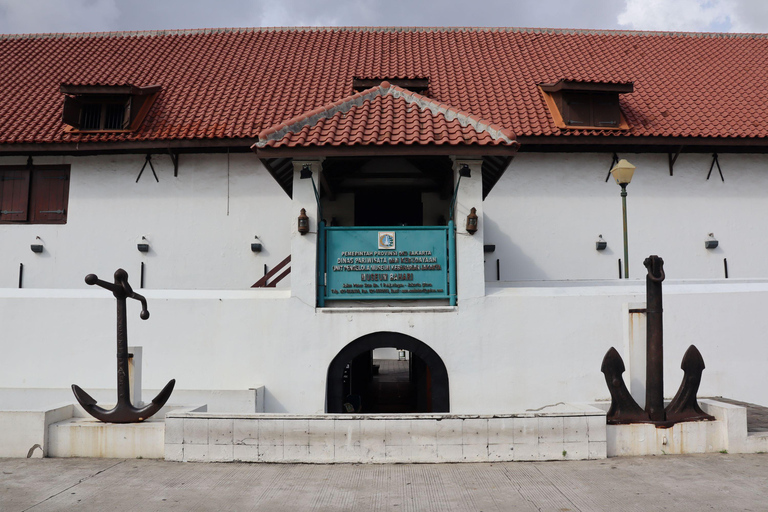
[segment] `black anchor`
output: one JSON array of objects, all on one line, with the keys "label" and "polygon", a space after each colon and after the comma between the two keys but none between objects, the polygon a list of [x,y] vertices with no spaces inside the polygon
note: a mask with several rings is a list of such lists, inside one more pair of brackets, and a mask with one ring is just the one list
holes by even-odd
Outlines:
[{"label": "black anchor", "polygon": [[647,324],[646,345],[646,409],[641,408],[628,391],[621,375],[626,370],[622,358],[613,346],[606,354],[601,368],[610,392],[612,401],[607,417],[607,424],[651,423],[659,427],[669,427],[678,422],[708,420],[714,420],[714,417],[703,412],[699,406],[696,397],[705,365],[702,356],[695,346],[691,345],[684,355],[681,367],[684,372],[684,377],[678,392],[670,403],[664,408],[663,391],[663,330],[662,283],[665,279],[662,258],[652,254],[644,262],[648,272],[646,279]]},{"label": "black anchor", "polygon": [[145,297],[134,292],[128,282],[128,273],[122,269],[118,269],[114,275],[115,282],[111,283],[101,280],[94,274],[90,274],[85,277],[85,282],[89,285],[97,285],[112,292],[117,300],[117,403],[113,409],[107,410],[97,406],[95,400],[77,385],[73,384],[72,389],[80,405],[95,418],[107,423],[132,423],[144,421],[153,415],[163,407],[172,393],[175,383],[175,379],[171,380],[153,400],[150,404],[142,408],[137,408],[131,403],[129,393],[127,329],[126,308],[126,298],[138,299],[143,307],[139,317],[144,320],[150,318]]}]

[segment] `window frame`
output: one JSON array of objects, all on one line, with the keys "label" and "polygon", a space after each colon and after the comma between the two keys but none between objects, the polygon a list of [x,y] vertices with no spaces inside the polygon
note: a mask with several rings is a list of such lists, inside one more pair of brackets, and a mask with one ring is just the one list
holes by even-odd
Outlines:
[{"label": "window frame", "polygon": [[[633,83],[619,83],[577,82],[561,80],[553,84],[539,84],[539,89],[546,105],[556,126],[561,129],[580,130],[629,130],[629,125],[621,109],[618,94],[631,93],[634,87]],[[580,114],[584,121],[582,124],[578,124],[571,115],[581,109]],[[582,109],[571,108],[576,102],[581,102]],[[612,110],[614,116],[606,116]],[[606,122],[607,117],[613,118]]]},{"label": "window frame", "polygon": [[[0,211],[10,212],[5,214],[0,214],[0,224],[6,225],[15,224],[19,225],[40,224],[67,224],[68,215],[69,187],[71,172],[71,164],[61,165],[34,165],[0,166]],[[12,180],[7,180],[6,172],[19,173],[25,182],[21,186],[22,190],[15,196],[8,198],[5,189],[5,183]],[[25,219],[3,219],[4,216],[17,211],[25,214]],[[55,180],[62,180],[60,185],[42,180]],[[23,206],[23,210],[13,210]]]}]

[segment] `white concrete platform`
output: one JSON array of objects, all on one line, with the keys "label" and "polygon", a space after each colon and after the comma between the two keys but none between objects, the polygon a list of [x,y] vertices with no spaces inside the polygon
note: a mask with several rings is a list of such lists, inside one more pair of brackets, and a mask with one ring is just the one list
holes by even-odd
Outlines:
[{"label": "white concrete platform", "polygon": [[700,399],[699,404],[705,412],[715,417],[715,421],[683,422],[668,428],[658,428],[651,424],[607,425],[607,457],[729,452],[727,453],[755,453],[768,452],[768,433],[757,433],[749,434],[747,430],[746,407],[726,403],[711,399]]},{"label": "white concrete platform", "polygon": [[605,411],[586,405],[559,405],[541,411],[504,415],[456,415],[452,414],[382,415],[231,415],[173,412],[166,415],[166,435],[165,458],[169,461],[208,462],[355,463],[412,463],[565,460],[602,459],[607,455]]}]

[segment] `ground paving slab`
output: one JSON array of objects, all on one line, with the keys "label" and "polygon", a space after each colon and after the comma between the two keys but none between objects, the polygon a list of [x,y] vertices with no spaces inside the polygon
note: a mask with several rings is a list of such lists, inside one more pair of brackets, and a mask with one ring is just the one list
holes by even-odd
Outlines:
[{"label": "ground paving slab", "polygon": [[768,454],[710,454],[700,455],[615,458],[595,461],[369,465],[361,464],[308,465],[304,464],[179,463],[142,459],[0,459],[0,512],[77,510],[82,511],[353,511],[545,511],[568,512],[605,511],[703,511],[768,511]]}]

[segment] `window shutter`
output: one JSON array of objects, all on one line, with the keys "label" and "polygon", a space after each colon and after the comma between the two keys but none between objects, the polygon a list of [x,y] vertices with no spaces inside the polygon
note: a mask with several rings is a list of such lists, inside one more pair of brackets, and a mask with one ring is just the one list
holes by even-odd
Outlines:
[{"label": "window shutter", "polygon": [[130,96],[126,101],[124,107],[122,127],[125,130],[130,128],[132,120],[131,114],[132,106],[132,99]]},{"label": "window shutter", "polygon": [[66,223],[67,214],[69,183],[69,169],[57,169],[55,170],[35,170],[32,179],[32,191],[30,203],[31,221],[41,223]]},{"label": "window shutter", "polygon": [[620,123],[620,112],[617,94],[596,94],[593,95],[593,114],[594,126],[601,127],[618,127]]},{"label": "window shutter", "polygon": [[65,96],[64,101],[62,120],[64,123],[79,129],[80,127],[80,115],[82,104],[82,102],[73,97]]},{"label": "window shutter", "polygon": [[563,97],[566,108],[563,109],[563,118],[565,123],[570,126],[591,126],[591,99],[589,93],[564,93]]},{"label": "window shutter", "polygon": [[27,220],[28,216],[29,190],[30,182],[30,173],[26,170],[6,170],[0,172],[0,222],[23,222]]}]

